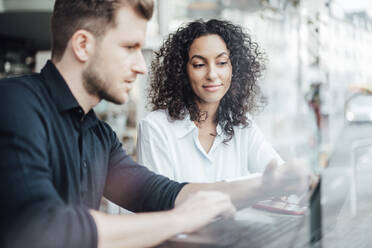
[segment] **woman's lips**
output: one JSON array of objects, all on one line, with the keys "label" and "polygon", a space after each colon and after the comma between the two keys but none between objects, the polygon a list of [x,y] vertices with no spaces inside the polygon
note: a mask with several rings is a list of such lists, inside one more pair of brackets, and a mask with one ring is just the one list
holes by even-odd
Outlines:
[{"label": "woman's lips", "polygon": [[214,92],[218,90],[222,87],[222,84],[212,84],[210,85],[204,85],[202,86],[205,90],[210,92]]}]

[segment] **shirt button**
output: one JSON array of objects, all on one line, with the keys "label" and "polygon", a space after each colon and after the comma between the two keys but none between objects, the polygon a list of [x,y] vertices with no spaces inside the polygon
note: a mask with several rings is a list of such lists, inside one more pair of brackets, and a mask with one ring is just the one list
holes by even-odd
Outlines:
[{"label": "shirt button", "polygon": [[86,168],[87,168],[87,164],[85,160],[83,162],[83,167]]}]

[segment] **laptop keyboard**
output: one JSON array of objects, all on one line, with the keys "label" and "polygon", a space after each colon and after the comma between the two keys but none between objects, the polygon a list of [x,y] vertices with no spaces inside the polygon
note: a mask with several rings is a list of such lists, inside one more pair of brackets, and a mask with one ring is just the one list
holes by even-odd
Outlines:
[{"label": "laptop keyboard", "polygon": [[[220,220],[214,222],[189,236],[198,241],[190,242],[182,242],[182,239],[177,240],[183,244],[169,243],[164,247],[201,248],[223,247],[246,248],[260,248],[258,247],[273,248],[283,247],[290,248],[300,248],[309,247],[309,236],[310,232],[307,221],[308,216],[297,216],[275,215],[273,223],[263,223],[248,221],[239,222],[232,220]],[[372,223],[372,214],[371,218],[367,220],[360,219],[354,220],[359,223],[357,228],[350,227],[350,219],[344,222],[340,221],[337,226],[330,230],[324,229],[324,236],[322,241],[311,247],[328,247],[347,248],[351,247],[366,248],[372,247],[370,235],[368,231]]]},{"label": "laptop keyboard", "polygon": [[224,220],[222,226],[219,220],[208,225],[208,226],[193,234],[193,236],[200,236],[207,240],[209,236],[211,241],[206,243],[213,243],[213,247],[247,247],[247,243],[251,247],[259,247],[263,246],[268,247],[278,247],[279,244],[284,244],[286,245],[281,247],[289,247],[297,232],[297,231],[302,225],[303,216],[276,216],[274,223],[266,224],[250,222],[251,223],[238,223],[232,220],[233,221]]},{"label": "laptop keyboard", "polygon": [[302,225],[303,216],[281,216],[275,218],[275,222],[271,224],[256,224],[246,229],[241,238],[247,242],[254,247],[259,247],[263,246],[268,247],[289,247],[297,232]]}]

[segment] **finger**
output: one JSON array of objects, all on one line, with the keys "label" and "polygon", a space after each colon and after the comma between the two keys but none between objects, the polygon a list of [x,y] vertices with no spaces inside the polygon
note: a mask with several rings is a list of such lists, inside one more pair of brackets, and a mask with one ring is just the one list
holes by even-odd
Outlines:
[{"label": "finger", "polygon": [[236,209],[235,208],[231,208],[226,211],[222,212],[220,216],[224,219],[233,219],[235,217],[236,213]]},{"label": "finger", "polygon": [[236,210],[235,206],[230,202],[232,201],[224,201],[226,202],[221,202],[216,206],[219,208],[217,216],[226,219],[234,218],[235,215],[237,210]]},{"label": "finger", "polygon": [[210,198],[209,199],[210,201],[208,206],[216,206],[218,212],[217,215],[219,215],[225,218],[230,218],[235,216],[236,210],[235,206],[232,204],[230,196],[221,192],[215,191],[216,192],[211,191],[213,192],[206,192]]},{"label": "finger", "polygon": [[310,183],[309,183],[311,191],[312,189],[313,191],[319,182],[320,178],[320,177],[314,174],[311,174],[310,177]]},{"label": "finger", "polygon": [[277,159],[272,159],[266,166],[264,172],[264,174],[265,176],[272,175],[278,167],[276,160]]}]

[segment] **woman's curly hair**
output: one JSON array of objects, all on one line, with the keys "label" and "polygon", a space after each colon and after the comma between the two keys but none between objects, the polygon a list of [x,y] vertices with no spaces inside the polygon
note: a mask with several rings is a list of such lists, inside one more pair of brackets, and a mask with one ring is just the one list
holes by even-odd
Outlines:
[{"label": "woman's curly hair", "polygon": [[260,51],[256,42],[252,41],[251,37],[239,26],[235,25],[228,21],[213,19],[206,21],[200,19],[187,24],[168,36],[160,48],[155,54],[155,58],[151,65],[151,81],[148,94],[149,102],[152,106],[152,110],[157,110],[161,109],[166,110],[172,120],[183,120],[188,112],[192,121],[200,122],[206,116],[198,107],[195,100],[196,96],[193,91],[190,84],[186,68],[189,58],[189,49],[195,39],[211,34],[217,34],[223,39],[230,53],[230,59],[232,66],[232,73],[231,86],[220,102],[215,120],[222,128],[227,137],[224,141],[224,144],[231,140],[234,134],[233,126],[238,126],[247,127],[250,123],[247,117],[247,112],[253,113],[260,109],[264,106],[265,98],[261,95],[261,91],[258,82],[265,68],[264,61],[264,53]]}]

